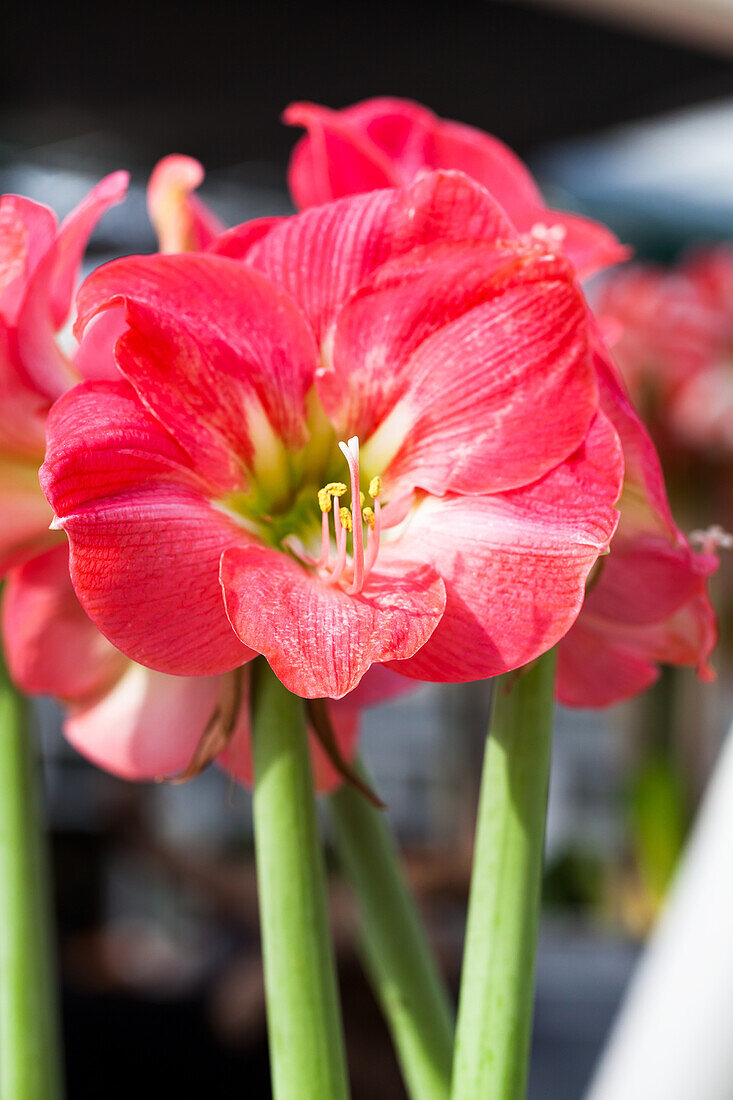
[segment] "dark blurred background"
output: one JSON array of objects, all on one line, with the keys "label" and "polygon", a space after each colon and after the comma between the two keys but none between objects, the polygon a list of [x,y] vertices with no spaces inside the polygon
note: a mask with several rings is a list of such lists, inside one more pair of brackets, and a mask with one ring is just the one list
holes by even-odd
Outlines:
[{"label": "dark blurred background", "polygon": [[[572,8],[517,3],[385,4],[207,3],[11,5],[3,13],[0,41],[0,187],[44,199],[64,214],[103,173],[122,166],[134,170],[131,201],[110,214],[95,237],[93,259],[155,246],[144,212],[143,186],[156,159],[169,152],[189,152],[210,171],[202,193],[225,221],[289,209],[283,174],[295,135],[279,123],[280,112],[292,99],[310,99],[336,107],[379,93],[406,96],[499,135],[538,168],[544,184],[570,204],[607,218],[645,253],[670,255],[695,236],[733,231],[733,141],[721,150],[715,135],[733,100],[733,29],[693,18],[653,17],[634,27],[579,0]],[[126,785],[94,770],[64,745],[55,709],[43,703],[37,711],[43,734],[56,881],[60,956],[63,973],[69,1100],[189,1095],[267,1097],[267,1060],[248,796],[213,769],[182,788]],[[694,738],[697,773],[681,817],[690,814],[722,732],[727,685],[702,696],[690,673],[639,704],[602,715],[563,711],[559,716],[551,798],[546,891],[531,1088],[532,1100],[578,1100],[590,1073],[654,908],[635,861],[628,769],[649,713],[674,713],[679,738]],[[476,769],[488,705],[485,689],[429,690],[367,718],[363,745],[407,853],[407,862],[446,971],[456,983],[468,880]],[[332,899],[355,1099],[403,1097],[394,1059],[353,948],[354,918],[345,889],[334,875]],[[651,792],[656,822],[670,817],[656,842],[665,874],[678,849],[682,828],[662,789]],[[684,136],[692,107],[709,128],[706,148],[718,150],[712,168]],[[651,143],[669,186],[660,198],[645,152]],[[629,196],[628,175],[647,181]]]}]

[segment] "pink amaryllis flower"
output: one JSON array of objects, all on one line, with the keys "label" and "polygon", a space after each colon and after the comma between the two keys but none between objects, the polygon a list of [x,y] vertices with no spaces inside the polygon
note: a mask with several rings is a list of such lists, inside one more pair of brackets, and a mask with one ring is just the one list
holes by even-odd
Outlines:
[{"label": "pink amaryllis flower", "polygon": [[225,254],[131,257],[103,266],[80,291],[78,333],[83,334],[110,310],[124,310],[126,330],[115,346],[116,363],[124,380],[83,383],[58,402],[49,420],[47,457],[41,477],[59,527],[68,534],[73,585],[89,615],[114,644],[134,660],[168,674],[213,676],[237,668],[261,652],[287,687],[305,697],[342,698],[377,664],[415,679],[460,681],[490,676],[525,664],[557,642],[579,613],[587,576],[613,534],[623,466],[617,436],[598,406],[598,384],[590,351],[588,313],[569,263],[543,243],[520,236],[485,190],[462,174],[437,172],[408,186],[346,198],[290,218],[243,226],[221,238]]},{"label": "pink amaryllis flower", "polygon": [[619,337],[614,346],[614,355],[631,389],[648,408],[671,447],[683,447],[716,456],[729,456],[733,447],[733,248],[720,246],[691,254],[673,268],[639,264],[614,274],[605,285],[598,309],[619,322]]},{"label": "pink amaryllis flower", "polygon": [[[119,172],[102,181],[57,230],[55,216],[46,207],[14,195],[0,198],[0,388],[4,397],[0,417],[0,464],[4,524],[0,539],[1,568],[5,578],[2,611],[4,648],[12,678],[26,693],[53,695],[65,704],[64,732],[69,742],[95,763],[126,779],[149,779],[191,774],[214,757],[243,783],[251,780],[246,677],[173,677],[144,668],[123,655],[95,627],[78,602],[69,577],[67,542],[61,533],[49,529],[53,515],[38,483],[38,468],[43,459],[45,423],[52,400],[81,377],[118,378],[110,344],[120,332],[119,319],[110,316],[75,350],[63,351],[54,338],[70,310],[72,292],[87,239],[101,213],[123,198],[128,175]],[[332,704],[329,716],[343,759],[353,754],[358,726],[357,703],[376,701],[390,689],[373,681],[352,705]],[[187,204],[183,192],[159,206],[158,229],[169,242],[186,221],[176,204]],[[341,777],[316,738],[311,739],[316,784],[323,790],[333,786]],[[151,188],[184,187],[181,172],[159,170]],[[185,169],[190,186],[198,176],[194,163],[175,158],[171,167]]]},{"label": "pink amaryllis flower", "polygon": [[350,194],[391,186],[405,186],[424,170],[445,169],[462,170],[489,190],[517,229],[548,240],[554,248],[561,248],[582,276],[628,258],[629,252],[605,226],[578,215],[548,208],[532,176],[516,155],[497,138],[467,125],[438,118],[429,109],[408,100],[380,96],[337,111],[309,103],[294,103],[285,110],[284,119],[287,123],[305,127],[308,132],[295,146],[289,170],[290,191],[297,206],[303,208]]},{"label": "pink amaryllis flower", "polygon": [[625,462],[624,489],[619,503],[621,518],[608,556],[599,562],[580,616],[559,646],[558,698],[570,706],[600,707],[626,699],[648,688],[658,677],[660,664],[695,666],[702,680],[714,678],[708,661],[717,639],[716,619],[707,592],[707,580],[718,564],[712,552],[696,553],[674,522],[667,499],[661,467],[653,443],[630,402],[609,355],[600,349],[595,352],[602,408],[616,428],[623,447]]}]

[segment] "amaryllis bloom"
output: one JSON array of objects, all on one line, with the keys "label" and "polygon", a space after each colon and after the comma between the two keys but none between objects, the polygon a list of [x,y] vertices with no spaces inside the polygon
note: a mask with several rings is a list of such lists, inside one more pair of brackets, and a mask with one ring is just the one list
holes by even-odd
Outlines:
[{"label": "amaryllis bloom", "polygon": [[676,442],[712,454],[731,454],[733,445],[733,248],[721,246],[693,254],[672,269],[640,264],[613,274],[604,288],[598,309],[619,322],[619,337],[614,346],[614,355],[629,385],[666,432]]},{"label": "amaryllis bloom", "polygon": [[708,660],[717,639],[716,619],[707,592],[707,580],[718,564],[712,552],[696,553],[674,522],[668,505],[662,472],[653,443],[633,409],[609,356],[600,350],[596,355],[601,407],[616,428],[623,447],[625,462],[624,486],[620,504],[621,519],[608,556],[599,561],[579,618],[559,646],[558,698],[570,706],[602,707],[630,697],[649,687],[658,677],[660,664],[694,666],[703,680],[714,678]]},{"label": "amaryllis bloom", "polygon": [[518,231],[546,239],[554,249],[562,249],[582,276],[628,258],[628,251],[605,226],[575,214],[548,209],[531,174],[517,156],[497,138],[467,125],[438,118],[429,109],[408,100],[380,96],[337,111],[309,103],[294,103],[283,113],[285,122],[307,128],[308,134],[296,144],[289,170],[289,185],[295,203],[301,209],[347,195],[390,186],[406,186],[424,170],[442,169],[461,170],[478,181],[494,196]]},{"label": "amaryllis bloom", "polygon": [[100,267],[80,289],[78,335],[111,311],[123,311],[126,329],[115,345],[115,359],[123,380],[83,383],[57,402],[51,415],[42,484],[69,542],[71,575],[83,607],[106,636],[133,660],[170,675],[222,675],[262,653],[286,686],[302,696],[340,698],[353,691],[373,664],[415,679],[459,681],[487,677],[521,666],[554,645],[578,616],[588,574],[614,532],[623,469],[618,437],[599,407],[587,309],[570,264],[543,243],[518,234],[486,190],[460,173],[427,174],[410,186],[351,197],[286,218],[246,225],[223,235],[220,254],[131,257]]},{"label": "amaryllis bloom", "polygon": [[[3,643],[11,675],[24,692],[54,696],[66,705],[64,732],[69,742],[95,763],[126,779],[157,779],[194,772],[216,757],[239,780],[251,782],[247,677],[173,677],[147,669],[124,656],[96,628],[81,607],[70,583],[67,539],[49,528],[53,515],[38,483],[38,468],[43,458],[45,422],[52,399],[84,375],[118,378],[110,342],[118,333],[118,321],[110,315],[79,348],[65,353],[53,338],[69,312],[73,288],[87,239],[101,213],[124,196],[128,175],[118,172],[101,182],[56,231],[55,215],[45,207],[14,195],[0,198],[0,348],[0,386],[3,396],[0,418],[3,524],[0,546],[5,583],[2,607]],[[329,718],[344,760],[353,754],[358,726],[357,704],[364,705],[389,695],[391,687],[373,679],[351,705],[332,704]],[[317,740],[311,739],[316,784],[324,790],[341,778]],[[158,228],[170,238],[184,219],[172,200],[160,215]],[[181,174],[159,171],[153,177],[159,188],[175,179],[182,190]],[[193,187],[195,162],[186,162],[187,179]],[[173,158],[175,169],[186,158]],[[35,340],[30,325],[39,326]]]}]

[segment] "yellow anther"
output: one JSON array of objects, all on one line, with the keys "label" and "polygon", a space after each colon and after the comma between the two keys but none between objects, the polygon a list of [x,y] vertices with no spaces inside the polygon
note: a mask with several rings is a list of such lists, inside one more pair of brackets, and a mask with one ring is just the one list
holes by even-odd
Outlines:
[{"label": "yellow anther", "polygon": [[340,507],[339,513],[342,526],[349,532],[351,532],[353,528],[352,516],[350,510],[345,507]]},{"label": "yellow anther", "polygon": [[363,508],[362,513],[363,518],[365,523],[373,530],[375,523],[375,517],[373,509],[368,506]]},{"label": "yellow anther", "polygon": [[339,498],[347,492],[347,485],[341,482],[332,482],[325,484],[324,489],[331,495]]},{"label": "yellow anther", "polygon": [[382,491],[382,482],[381,477],[375,476],[371,481],[369,487],[369,495],[374,501],[378,498]]},{"label": "yellow anther", "polygon": [[362,490],[361,492],[360,490],[360,506],[363,506],[365,502],[365,495]]},{"label": "yellow anther", "polygon": [[331,509],[331,495],[327,487],[319,489],[318,494],[318,503],[322,513],[328,513]]}]

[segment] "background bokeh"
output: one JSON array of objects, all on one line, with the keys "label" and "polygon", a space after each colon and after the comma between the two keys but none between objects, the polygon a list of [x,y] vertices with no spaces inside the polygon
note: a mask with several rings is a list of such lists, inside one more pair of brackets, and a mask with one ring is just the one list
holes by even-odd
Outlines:
[{"label": "background bokeh", "polygon": [[[209,169],[203,195],[226,222],[290,209],[283,177],[294,135],[279,123],[280,110],[292,99],[310,99],[337,107],[385,92],[421,100],[440,114],[495,132],[530,161],[553,200],[605,219],[645,257],[669,260],[693,242],[733,236],[733,38],[687,22],[677,36],[667,20],[640,28],[594,18],[592,6],[506,3],[400,4],[246,5],[210,0],[205,4],[16,4],[4,11],[0,44],[0,188],[46,201],[64,215],[102,174],[122,166],[134,172],[130,200],[105,218],[92,243],[90,262],[155,246],[145,215],[144,186],[155,160],[168,152],[192,153]],[[42,700],[35,708],[44,750],[48,817],[52,832],[70,1100],[188,1095],[267,1097],[267,1056],[248,794],[214,769],[181,787],[125,784],[95,770],[65,745],[54,705]],[[702,688],[691,673],[668,673],[644,700],[603,713],[559,711],[551,788],[547,869],[531,1084],[531,1100],[579,1099],[664,890],[716,753],[732,703],[726,619],[715,686]],[[432,688],[365,716],[363,747],[396,828],[445,970],[457,984],[478,771],[489,702],[487,687],[464,688]],[[346,890],[334,873],[332,899],[355,1100],[403,1098],[394,1057],[353,948],[354,916]],[[730,501],[702,489],[699,471],[687,469],[671,486],[683,528],[729,521]],[[721,608],[733,587],[726,560],[716,584]]]}]

